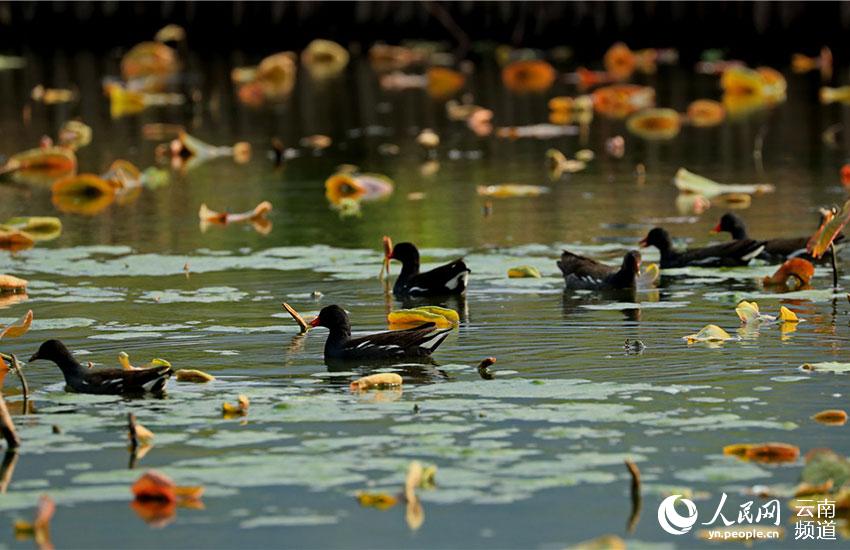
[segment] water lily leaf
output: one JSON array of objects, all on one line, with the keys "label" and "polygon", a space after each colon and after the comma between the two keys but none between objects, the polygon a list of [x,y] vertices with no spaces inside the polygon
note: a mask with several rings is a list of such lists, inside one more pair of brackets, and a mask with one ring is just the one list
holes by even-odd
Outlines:
[{"label": "water lily leaf", "polygon": [[812,419],[822,424],[836,426],[844,425],[847,421],[848,415],[845,410],[835,409],[830,409],[819,412],[811,417]]},{"label": "water lily leaf", "polygon": [[4,166],[0,167],[0,174],[11,172],[14,181],[38,183],[50,183],[56,179],[75,173],[77,166],[77,158],[72,150],[62,147],[49,147],[32,149],[13,155]]},{"label": "water lily leaf", "polygon": [[402,377],[396,373],[385,372],[371,375],[361,378],[350,383],[350,391],[366,391],[372,389],[381,389],[401,386],[404,383]]},{"label": "water lily leaf", "polygon": [[736,456],[744,460],[766,463],[793,462],[799,458],[800,451],[798,447],[789,444],[781,443],[765,443],[761,444],[736,444],[727,446],[723,448],[723,454]]},{"label": "water lily leaf", "polygon": [[356,496],[361,507],[373,507],[383,511],[396,505],[399,499],[387,493],[380,493],[358,492]]},{"label": "water lily leaf", "polygon": [[681,191],[701,195],[710,199],[721,195],[730,194],[759,194],[773,192],[776,188],[770,184],[722,184],[691,172],[681,167],[675,175],[674,182],[675,186]]},{"label": "water lily leaf", "polygon": [[779,319],[784,323],[797,323],[801,321],[795,313],[791,310],[785,306],[781,306],[780,309]]},{"label": "water lily leaf", "polygon": [[513,267],[508,270],[508,278],[541,278],[542,276],[539,270],[533,266],[525,265]]},{"label": "water lily leaf", "polygon": [[28,312],[20,319],[5,327],[0,333],[0,339],[5,338],[13,338],[22,336],[29,331],[33,320],[33,311],[28,309]]},{"label": "water lily leaf", "polygon": [[248,397],[244,394],[240,394],[237,399],[237,404],[233,404],[226,402],[222,405],[222,412],[225,417],[246,416],[248,411],[250,402]]},{"label": "water lily leaf", "polygon": [[813,485],[819,485],[827,482],[831,480],[835,486],[841,486],[850,481],[850,461],[845,457],[840,455],[829,449],[816,449],[809,452],[805,458],[805,463],[801,475],[801,481]]},{"label": "water lily leaf", "polygon": [[807,250],[814,258],[820,258],[829,248],[831,244],[841,231],[850,219],[850,200],[848,200],[837,213],[828,212],[823,218],[823,222],[819,228],[808,241]]},{"label": "water lily leaf", "polygon": [[478,195],[494,198],[533,197],[536,197],[549,192],[551,190],[547,187],[534,185],[512,184],[500,184],[502,185],[479,186],[476,188]]},{"label": "water lily leaf", "polygon": [[[432,306],[427,307],[397,310],[389,313],[387,317],[388,322],[391,328],[397,328],[415,326],[430,322],[435,323],[437,328],[448,328],[454,326],[459,318],[457,313],[452,310],[448,310]],[[439,310],[446,310],[446,314]]]},{"label": "water lily leaf", "polygon": [[25,250],[32,247],[34,245],[35,239],[27,233],[19,230],[4,227],[0,225],[0,249],[15,251]]},{"label": "water lily leaf", "polygon": [[15,217],[6,221],[3,225],[24,232],[35,240],[40,241],[53,239],[57,237],[61,234],[62,226],[61,221],[55,217]]},{"label": "water lily leaf", "polygon": [[202,371],[193,369],[180,369],[175,372],[176,380],[180,382],[203,383],[214,381],[215,377]]},{"label": "water lily leaf", "polygon": [[0,293],[9,292],[25,291],[28,284],[27,280],[4,274],[0,274]]},{"label": "water lily leaf", "polygon": [[697,333],[683,337],[688,343],[701,342],[721,342],[736,339],[723,329],[716,325],[711,324],[705,326]]},{"label": "water lily leaf", "polygon": [[799,367],[803,370],[821,372],[831,372],[836,374],[850,372],[850,363],[832,362],[821,362],[817,363],[806,363]]}]

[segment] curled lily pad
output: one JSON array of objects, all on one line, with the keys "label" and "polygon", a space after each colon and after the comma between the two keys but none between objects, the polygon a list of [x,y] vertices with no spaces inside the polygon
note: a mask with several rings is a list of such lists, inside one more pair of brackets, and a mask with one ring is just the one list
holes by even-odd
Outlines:
[{"label": "curled lily pad", "polygon": [[9,292],[25,292],[28,282],[27,280],[4,274],[0,274],[0,293]]},{"label": "curled lily pad", "polygon": [[697,333],[683,337],[688,343],[703,342],[722,342],[736,339],[723,329],[716,325],[710,324],[704,327]]},{"label": "curled lily pad", "polygon": [[176,380],[180,382],[205,383],[215,380],[215,377],[202,371],[194,369],[180,369],[175,372]]},{"label": "curled lily pad", "polygon": [[684,168],[680,168],[675,175],[674,182],[676,186],[680,191],[698,194],[710,199],[721,195],[730,194],[758,194],[772,192],[776,189],[772,184],[722,184],[688,171]]},{"label": "curled lily pad", "polygon": [[510,268],[508,271],[508,278],[541,278],[542,276],[539,270],[532,266],[526,265]]},{"label": "curled lily pad", "polygon": [[347,50],[339,44],[330,40],[316,39],[311,42],[301,54],[301,60],[303,64],[314,78],[328,78],[336,75],[343,71],[349,62],[349,54]]},{"label": "curled lily pad", "polygon": [[12,338],[19,337],[28,332],[31,326],[33,318],[33,310],[29,310],[23,317],[2,329],[0,332],[0,339],[5,338]]},{"label": "curled lily pad", "polygon": [[776,317],[760,313],[758,304],[754,302],[741,301],[736,308],[736,313],[743,324],[758,322],[771,322],[776,320]]},{"label": "curled lily pad", "polygon": [[844,425],[848,419],[848,415],[845,410],[835,409],[830,409],[819,412],[811,417],[812,419],[823,424],[837,426]]},{"label": "curled lily pad", "polygon": [[372,389],[376,389],[393,387],[397,387],[403,385],[403,379],[399,374],[386,372],[370,375],[351,382],[350,387],[351,391],[366,391]]},{"label": "curled lily pad", "polygon": [[814,267],[812,263],[807,260],[800,258],[794,258],[785,261],[773,275],[763,278],[763,284],[767,287],[784,287],[789,290],[797,290],[809,284],[810,280],[814,275]]},{"label": "curled lily pad", "polygon": [[[435,323],[437,328],[446,328],[454,326],[457,322],[445,314],[434,309],[443,310],[446,308],[433,308],[433,306],[428,308],[424,307],[418,308],[397,310],[389,313],[387,317],[388,322],[391,328],[396,328],[420,325],[424,323]],[[446,310],[452,313],[454,318],[457,318],[457,313],[452,310]]]},{"label": "curled lily pad", "polygon": [[672,109],[662,108],[649,108],[640,111],[631,116],[627,121],[626,126],[631,133],[648,140],[666,140],[674,138],[679,134],[681,126],[681,118],[678,112]]},{"label": "curled lily pad", "polygon": [[25,250],[32,247],[35,241],[28,233],[14,229],[6,230],[0,227],[0,249],[15,251]]},{"label": "curled lily pad", "polygon": [[60,147],[48,147],[32,149],[13,155],[0,170],[0,174],[10,173],[15,181],[38,183],[50,183],[59,178],[73,174],[77,168],[77,161],[76,156],[72,150]]},{"label": "curled lily pad", "polygon": [[36,241],[53,240],[61,234],[62,228],[61,221],[55,217],[42,216],[44,217],[15,217],[6,221],[3,226],[24,232]]},{"label": "curled lily pad", "polygon": [[81,174],[57,180],[52,187],[52,202],[59,210],[68,213],[91,215],[98,214],[115,201],[117,185],[94,174]]},{"label": "curled lily pad", "polygon": [[740,444],[730,445],[723,448],[723,454],[736,456],[741,459],[767,463],[792,462],[798,460],[800,451],[798,446],[782,443],[763,443],[761,444]]},{"label": "curled lily pad", "polygon": [[797,323],[801,321],[795,313],[785,306],[780,306],[779,320],[785,323]]},{"label": "curled lily pad", "polygon": [[500,184],[502,185],[479,186],[476,188],[478,195],[495,198],[530,197],[536,197],[549,192],[549,188],[544,186],[517,184]]}]

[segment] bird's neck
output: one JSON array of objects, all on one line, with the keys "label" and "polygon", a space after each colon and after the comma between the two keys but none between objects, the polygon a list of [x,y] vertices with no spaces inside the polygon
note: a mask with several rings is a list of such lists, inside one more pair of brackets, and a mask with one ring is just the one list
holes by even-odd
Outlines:
[{"label": "bird's neck", "polygon": [[329,349],[341,347],[351,338],[351,331],[350,326],[345,325],[331,328],[329,330],[329,334],[325,345],[326,349]]},{"label": "bird's neck", "polygon": [[400,280],[404,280],[414,276],[419,273],[420,263],[418,259],[411,259],[405,260],[402,264],[402,268],[399,277]]},{"label": "bird's neck", "polygon": [[747,238],[747,233],[746,229],[743,225],[739,224],[739,225],[734,226],[730,232],[733,239],[740,240]]},{"label": "bird's neck", "polygon": [[60,356],[54,360],[55,364],[60,368],[65,378],[66,382],[82,378],[86,370],[76,359],[69,355],[70,356]]},{"label": "bird's neck", "polygon": [[634,262],[629,262],[628,264],[624,263],[618,271],[614,273],[611,279],[617,286],[626,287],[634,286],[636,283],[635,278],[637,274]]}]

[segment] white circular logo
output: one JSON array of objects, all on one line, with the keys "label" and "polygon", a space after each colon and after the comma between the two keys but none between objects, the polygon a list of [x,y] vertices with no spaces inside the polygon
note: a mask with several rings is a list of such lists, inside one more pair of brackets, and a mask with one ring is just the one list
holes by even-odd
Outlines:
[{"label": "white circular logo", "polygon": [[[690,499],[681,498],[682,495],[675,494],[668,497],[661,502],[658,509],[658,521],[661,527],[668,533],[675,535],[681,535],[687,533],[696,522],[698,515],[696,506]],[[682,516],[676,511],[675,505],[678,498],[686,507],[688,512],[686,516]]]}]

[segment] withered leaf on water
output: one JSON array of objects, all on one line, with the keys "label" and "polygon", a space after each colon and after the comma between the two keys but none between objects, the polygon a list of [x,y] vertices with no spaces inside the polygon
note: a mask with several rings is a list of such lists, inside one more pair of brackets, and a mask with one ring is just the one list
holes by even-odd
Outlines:
[{"label": "withered leaf on water", "polygon": [[33,311],[29,309],[24,316],[11,324],[0,330],[0,339],[5,338],[12,338],[19,337],[28,332],[31,326],[33,318]]}]

